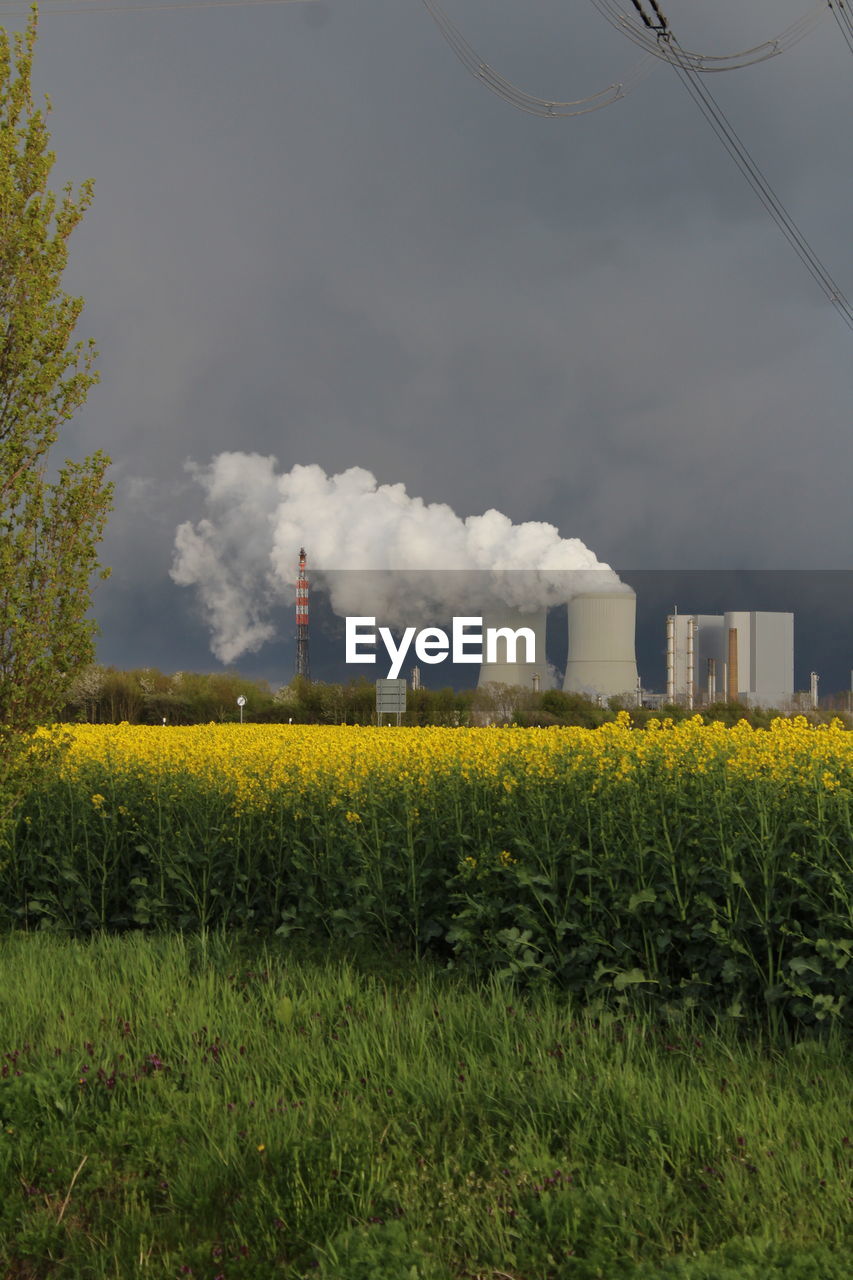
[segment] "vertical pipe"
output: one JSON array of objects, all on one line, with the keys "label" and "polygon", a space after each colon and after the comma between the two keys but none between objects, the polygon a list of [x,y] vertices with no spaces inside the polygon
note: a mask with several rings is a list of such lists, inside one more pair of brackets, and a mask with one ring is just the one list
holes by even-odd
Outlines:
[{"label": "vertical pipe", "polygon": [[708,661],[707,686],[708,701],[711,705],[716,699],[716,660],[710,657]]},{"label": "vertical pipe", "polygon": [[694,703],[694,652],[696,621],[695,617],[689,616],[687,622],[687,671],[687,703],[688,709],[693,709]]},{"label": "vertical pipe", "polygon": [[674,703],[675,697],[675,618],[672,614],[667,617],[666,632],[666,699],[669,704]]}]

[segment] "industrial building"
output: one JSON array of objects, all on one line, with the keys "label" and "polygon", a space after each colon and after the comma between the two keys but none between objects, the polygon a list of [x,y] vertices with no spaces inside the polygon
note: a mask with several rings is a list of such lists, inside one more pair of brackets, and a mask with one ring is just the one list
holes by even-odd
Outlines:
[{"label": "industrial building", "polygon": [[[600,699],[619,697],[680,703],[692,708],[728,699],[756,706],[785,708],[794,696],[794,613],[732,610],[722,614],[683,614],[676,611],[666,619],[666,691],[664,695],[641,694],[635,653],[636,595],[631,589],[619,591],[577,594],[567,604],[568,654],[562,690]],[[507,611],[505,616],[488,620],[490,626],[530,629],[536,636],[536,662],[521,662],[523,646],[513,655],[498,653],[498,660],[482,664],[479,685],[492,682],[546,690],[553,682],[545,657],[545,611],[522,613]]]},{"label": "industrial building", "polygon": [[[655,705],[664,701],[694,707],[725,700],[785,710],[794,698],[794,616],[792,612],[730,611],[721,614],[673,613],[666,620],[666,694],[652,694],[641,689],[635,651],[636,595],[627,585],[620,589],[574,594],[567,602],[568,650],[562,690],[601,700],[614,697]],[[493,683],[543,691],[556,686],[555,672],[546,657],[547,608],[524,611],[507,606],[482,619],[485,646],[478,681],[480,687]],[[300,548],[296,596],[296,674],[310,680],[307,556],[304,548]],[[816,674],[812,673],[812,701],[817,703]]]},{"label": "industrial building", "polygon": [[794,613],[749,611],[730,611],[719,615],[673,613],[666,619],[667,669],[666,689],[667,701],[683,703],[688,706],[703,705],[721,700],[740,701],[751,705],[782,708],[789,703],[794,694]]}]

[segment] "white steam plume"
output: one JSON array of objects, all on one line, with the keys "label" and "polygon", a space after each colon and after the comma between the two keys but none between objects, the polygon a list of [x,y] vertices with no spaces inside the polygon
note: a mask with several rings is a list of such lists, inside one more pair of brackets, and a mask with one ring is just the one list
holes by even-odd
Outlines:
[{"label": "white steam plume", "polygon": [[328,590],[334,611],[340,615],[374,614],[392,628],[431,614],[432,621],[494,609],[496,601],[524,610],[561,603],[577,591],[628,589],[579,539],[563,539],[554,525],[536,521],[515,525],[497,510],[462,519],[448,506],[409,496],[402,484],[380,485],[371,473],[357,466],[330,477],[318,466],[297,466],[278,475],[276,458],[226,451],[206,466],[189,464],[190,472],[205,491],[207,515],[196,524],[184,523],[176,531],[173,581],[196,588],[212,633],[211,649],[226,664],[275,638],[270,616],[274,606],[293,601],[299,547],[308,548],[311,585]]}]

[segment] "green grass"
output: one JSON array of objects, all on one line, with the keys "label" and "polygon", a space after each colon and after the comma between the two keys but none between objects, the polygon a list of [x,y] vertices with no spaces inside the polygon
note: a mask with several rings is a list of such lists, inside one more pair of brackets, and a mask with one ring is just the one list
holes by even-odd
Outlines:
[{"label": "green grass", "polygon": [[295,957],[287,944],[260,946],[217,936],[99,937],[83,943],[44,934],[0,936],[0,1264],[3,1280],[49,1277],[321,1277],[325,1280],[547,1280],[665,1280],[842,1280],[853,1271],[852,1077],[847,1046],[836,1030],[818,1039],[772,1045],[738,1030],[637,1020],[596,1022],[553,991],[520,996],[494,982],[478,987],[436,967]]}]

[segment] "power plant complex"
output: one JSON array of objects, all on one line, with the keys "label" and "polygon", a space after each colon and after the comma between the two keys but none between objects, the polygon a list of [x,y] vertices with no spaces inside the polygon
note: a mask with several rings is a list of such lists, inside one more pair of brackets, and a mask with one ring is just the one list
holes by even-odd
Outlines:
[{"label": "power plant complex", "polygon": [[[720,701],[738,701],[753,706],[784,707],[794,697],[794,616],[792,612],[732,611],[720,614],[689,614],[674,612],[665,619],[666,675],[665,693],[659,695],[643,690],[638,673],[635,645],[636,595],[632,590],[575,594],[567,603],[568,653],[562,690],[601,700],[614,697],[701,706]],[[555,685],[554,672],[544,659],[546,611],[539,614],[508,615],[501,620],[503,627],[528,627],[535,633],[537,662],[509,661],[483,662],[478,684],[496,683],[544,689]]]},{"label": "power plant complex", "polygon": [[681,702],[689,706],[721,700],[735,700],[758,706],[778,707],[790,700],[794,692],[794,613],[731,611],[721,615],[673,614],[666,619],[666,698],[668,702]]},{"label": "power plant complex", "polygon": [[[662,623],[666,665],[665,692],[653,693],[642,686],[636,661],[636,592],[618,583],[608,590],[574,592],[566,602],[567,656],[563,682],[546,656],[547,607],[532,610],[498,606],[481,619],[483,638],[478,687],[498,684],[536,691],[557,687],[601,701],[614,697],[649,705],[676,703],[690,707],[706,706],[719,701],[737,701],[756,706],[782,708],[794,698],[794,616],[792,612],[730,611],[721,614],[679,613],[676,608]],[[296,674],[310,679],[306,551],[300,547],[296,599]]]}]

